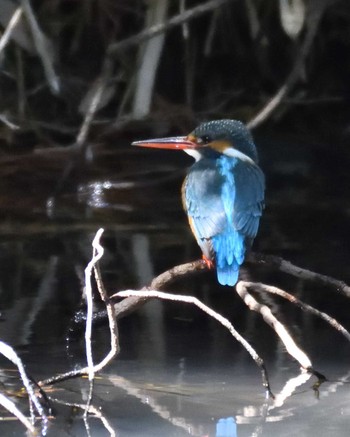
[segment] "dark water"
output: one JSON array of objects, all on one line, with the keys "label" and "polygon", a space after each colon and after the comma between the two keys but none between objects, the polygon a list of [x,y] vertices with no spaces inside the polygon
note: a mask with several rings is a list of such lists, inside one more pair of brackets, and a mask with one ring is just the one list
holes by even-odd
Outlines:
[{"label": "dark water", "polygon": [[[91,435],[146,436],[271,436],[348,435],[349,413],[350,344],[325,323],[278,299],[264,298],[311,359],[315,368],[329,379],[315,392],[316,377],[301,375],[298,366],[258,315],[249,311],[232,290],[217,285],[214,273],[206,272],[173,283],[168,291],[194,295],[229,319],[265,359],[275,400],[266,401],[259,371],[250,357],[224,328],[189,304],[150,302],[137,312],[119,321],[121,353],[96,380],[93,403],[104,419],[90,418]],[[22,164],[7,164],[1,193],[0,254],[1,270],[0,285],[1,339],[15,347],[32,377],[38,380],[85,364],[83,334],[67,343],[67,335],[71,318],[80,304],[84,269],[91,256],[91,242],[98,227],[106,228],[102,241],[105,251],[101,266],[105,286],[110,293],[147,284],[157,274],[173,266],[199,257],[199,251],[190,233],[180,204],[179,189],[189,159],[180,154],[125,149],[117,151],[110,147],[97,154],[93,162],[76,167],[58,191],[56,185],[67,160],[58,161],[48,169],[33,164],[24,171]],[[267,206],[255,246],[256,250],[282,256],[301,266],[350,282],[349,192],[350,178],[346,170],[349,157],[321,144],[297,142],[290,139],[261,141],[261,163],[267,176]],[[241,271],[245,279],[264,282],[281,287],[337,318],[345,327],[349,328],[349,302],[326,287],[319,287],[264,267],[249,266]],[[48,435],[87,435],[81,411],[60,403],[85,403],[89,384],[83,379],[58,384],[49,392],[55,412]],[[96,361],[105,355],[109,347],[109,333],[105,325],[95,328],[93,344]],[[10,364],[2,359],[2,382],[7,394],[14,395],[18,386]],[[0,435],[23,435],[23,427],[15,421],[5,420],[0,423]],[[23,411],[27,411],[27,401],[13,396]]]}]

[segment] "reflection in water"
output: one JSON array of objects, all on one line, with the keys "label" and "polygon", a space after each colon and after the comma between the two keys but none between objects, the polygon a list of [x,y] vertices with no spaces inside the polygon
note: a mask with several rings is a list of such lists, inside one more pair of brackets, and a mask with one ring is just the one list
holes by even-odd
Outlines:
[{"label": "reflection in water", "polygon": [[79,203],[82,203],[93,209],[112,209],[119,210],[127,212],[131,212],[133,209],[131,204],[123,204],[111,203],[108,199],[108,192],[112,190],[122,190],[134,188],[134,184],[132,182],[128,182],[107,181],[98,181],[90,182],[86,184],[80,184],[77,188],[77,199]]},{"label": "reflection in water", "polygon": [[37,294],[32,297],[20,297],[15,300],[13,307],[6,312],[6,318],[1,325],[1,339],[7,343],[14,345],[26,345],[29,343],[32,332],[32,328],[39,314],[51,300],[56,293],[55,284],[55,277],[57,274],[57,265],[58,261],[57,257],[53,256],[48,261],[48,262],[37,290]]},{"label": "reflection in water", "polygon": [[[297,402],[290,400],[296,389],[308,381],[310,375],[302,374],[287,381],[286,385],[276,397],[276,401],[272,403],[261,398],[259,406],[258,398],[255,399],[256,405],[248,404],[242,405],[245,395],[243,386],[236,380],[231,383],[227,382],[228,386],[224,392],[215,391],[215,383],[206,383],[200,385],[182,384],[172,386],[168,384],[135,383],[124,377],[111,375],[107,378],[114,385],[120,388],[149,408],[157,417],[165,420],[176,428],[184,430],[187,434],[170,434],[174,435],[183,435],[217,437],[236,437],[249,436],[254,437],[263,435],[276,437],[282,435],[288,435],[293,426],[295,420],[300,421],[300,414],[302,409],[308,408],[308,414],[322,416],[324,408],[328,409],[329,405],[321,405],[313,395],[310,387],[303,392],[299,392],[299,397]],[[153,425],[158,422],[150,415],[145,430],[146,435],[159,435]],[[227,412],[231,410],[231,417],[214,419],[220,409]],[[285,423],[285,434],[280,434],[279,428],[275,430],[272,424]],[[124,436],[123,428],[117,425],[118,432]],[[304,427],[308,424],[302,421],[298,423]],[[137,413],[134,417],[136,423],[139,419]],[[125,409],[128,410],[128,400],[126,399]],[[248,383],[249,377],[242,383]],[[152,376],[157,379],[156,372]],[[230,396],[236,391],[234,398]],[[96,389],[100,395],[100,388]],[[237,389],[242,398],[238,396]],[[279,408],[285,404],[285,408]],[[272,416],[272,410],[276,410]],[[318,429],[322,429],[322,423]],[[347,400],[349,395],[345,394]]]},{"label": "reflection in water", "polygon": [[226,418],[220,418],[216,425],[216,432],[215,437],[237,437],[237,426],[234,418],[233,417],[230,417]]},{"label": "reflection in water", "polygon": [[[123,389],[130,395],[138,399],[143,403],[150,407],[153,413],[175,426],[184,430],[190,435],[200,435],[204,431],[191,423],[187,422],[185,418],[175,416],[174,412],[164,405],[157,398],[156,392],[163,393],[168,396],[178,396],[178,400],[181,404],[181,397],[186,396],[186,389],[182,392],[181,387],[171,388],[171,386],[161,387],[153,387],[148,389],[144,387],[142,389],[125,378],[119,377],[109,377],[109,381],[114,385]],[[172,406],[180,407],[177,402]]]},{"label": "reflection in water", "polygon": [[[293,435],[297,427],[300,436],[309,436],[309,419],[313,423],[312,428],[314,432],[321,436],[331,435],[329,429],[338,430],[334,435],[346,435],[347,421],[335,428],[335,411],[341,407],[341,413],[347,420],[348,391],[343,384],[349,380],[349,372],[340,378],[342,382],[336,386],[331,384],[321,392],[321,401],[315,398],[310,387],[298,392],[298,398],[293,398],[295,387],[306,382],[304,374],[290,379],[276,397],[276,403],[268,402],[261,396],[247,395],[249,381],[252,375],[248,373],[242,378],[221,374],[221,378],[225,380],[225,384],[219,389],[217,377],[208,373],[192,374],[190,370],[185,371],[185,379],[196,383],[169,384],[172,372],[166,369],[160,370],[146,367],[146,377],[139,372],[145,365],[126,362],[116,362],[111,370],[119,368],[120,373],[128,374],[130,378],[114,374],[98,376],[95,386],[94,402],[90,409],[89,428],[95,431],[91,435],[100,435],[102,427],[112,436],[124,437],[137,436],[181,436],[212,437],[245,437]],[[50,399],[58,417],[50,427],[48,435],[67,435],[82,436],[85,425],[82,416],[87,394],[87,384],[84,380],[66,382],[58,391],[53,387]],[[79,408],[81,413],[71,410],[66,410],[67,423],[62,422],[64,412],[58,405]],[[333,395],[333,403],[325,402],[327,392]],[[6,435],[6,420],[1,427]],[[101,422],[101,428],[97,427],[96,418]],[[280,409],[282,396],[284,408]],[[154,382],[142,382],[145,378]],[[226,415],[220,417],[220,412]]]},{"label": "reflection in water", "polygon": [[281,407],[285,402],[295,391],[298,387],[304,384],[311,378],[311,374],[306,372],[302,372],[301,374],[294,378],[290,378],[286,383],[282,390],[275,397],[273,404],[269,408],[269,412],[276,408]]}]

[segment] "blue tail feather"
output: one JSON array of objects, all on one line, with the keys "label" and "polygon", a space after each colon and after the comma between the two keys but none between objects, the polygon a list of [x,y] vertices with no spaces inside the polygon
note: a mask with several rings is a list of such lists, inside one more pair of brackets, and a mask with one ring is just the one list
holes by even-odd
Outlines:
[{"label": "blue tail feather", "polygon": [[236,264],[228,265],[227,263],[227,265],[222,268],[222,267],[217,266],[217,277],[220,284],[223,285],[233,286],[237,283],[239,272],[239,266]]},{"label": "blue tail feather", "polygon": [[229,231],[215,236],[212,240],[214,251],[216,255],[216,261],[217,275],[219,283],[223,285],[227,285],[234,286],[238,280],[239,268],[243,262],[245,254],[245,248],[244,235],[231,228]]}]

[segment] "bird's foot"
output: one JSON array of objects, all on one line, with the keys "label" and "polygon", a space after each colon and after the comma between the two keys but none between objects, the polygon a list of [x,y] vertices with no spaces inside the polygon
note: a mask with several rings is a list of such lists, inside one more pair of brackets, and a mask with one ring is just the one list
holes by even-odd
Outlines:
[{"label": "bird's foot", "polygon": [[213,269],[214,267],[214,262],[206,257],[205,255],[202,255],[202,259],[205,264],[206,265],[208,269]]}]

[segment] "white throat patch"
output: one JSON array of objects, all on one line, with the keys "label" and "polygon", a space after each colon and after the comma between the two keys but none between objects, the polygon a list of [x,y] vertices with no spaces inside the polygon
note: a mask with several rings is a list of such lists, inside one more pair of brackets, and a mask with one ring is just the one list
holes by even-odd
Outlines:
[{"label": "white throat patch", "polygon": [[185,152],[189,155],[195,159],[195,161],[199,161],[202,157],[201,153],[198,150],[194,149],[184,149]]},{"label": "white throat patch", "polygon": [[241,152],[236,149],[230,147],[230,148],[225,149],[224,153],[225,155],[233,158],[237,158],[243,161],[249,162],[251,164],[255,164],[253,160],[248,156],[242,152]]}]

